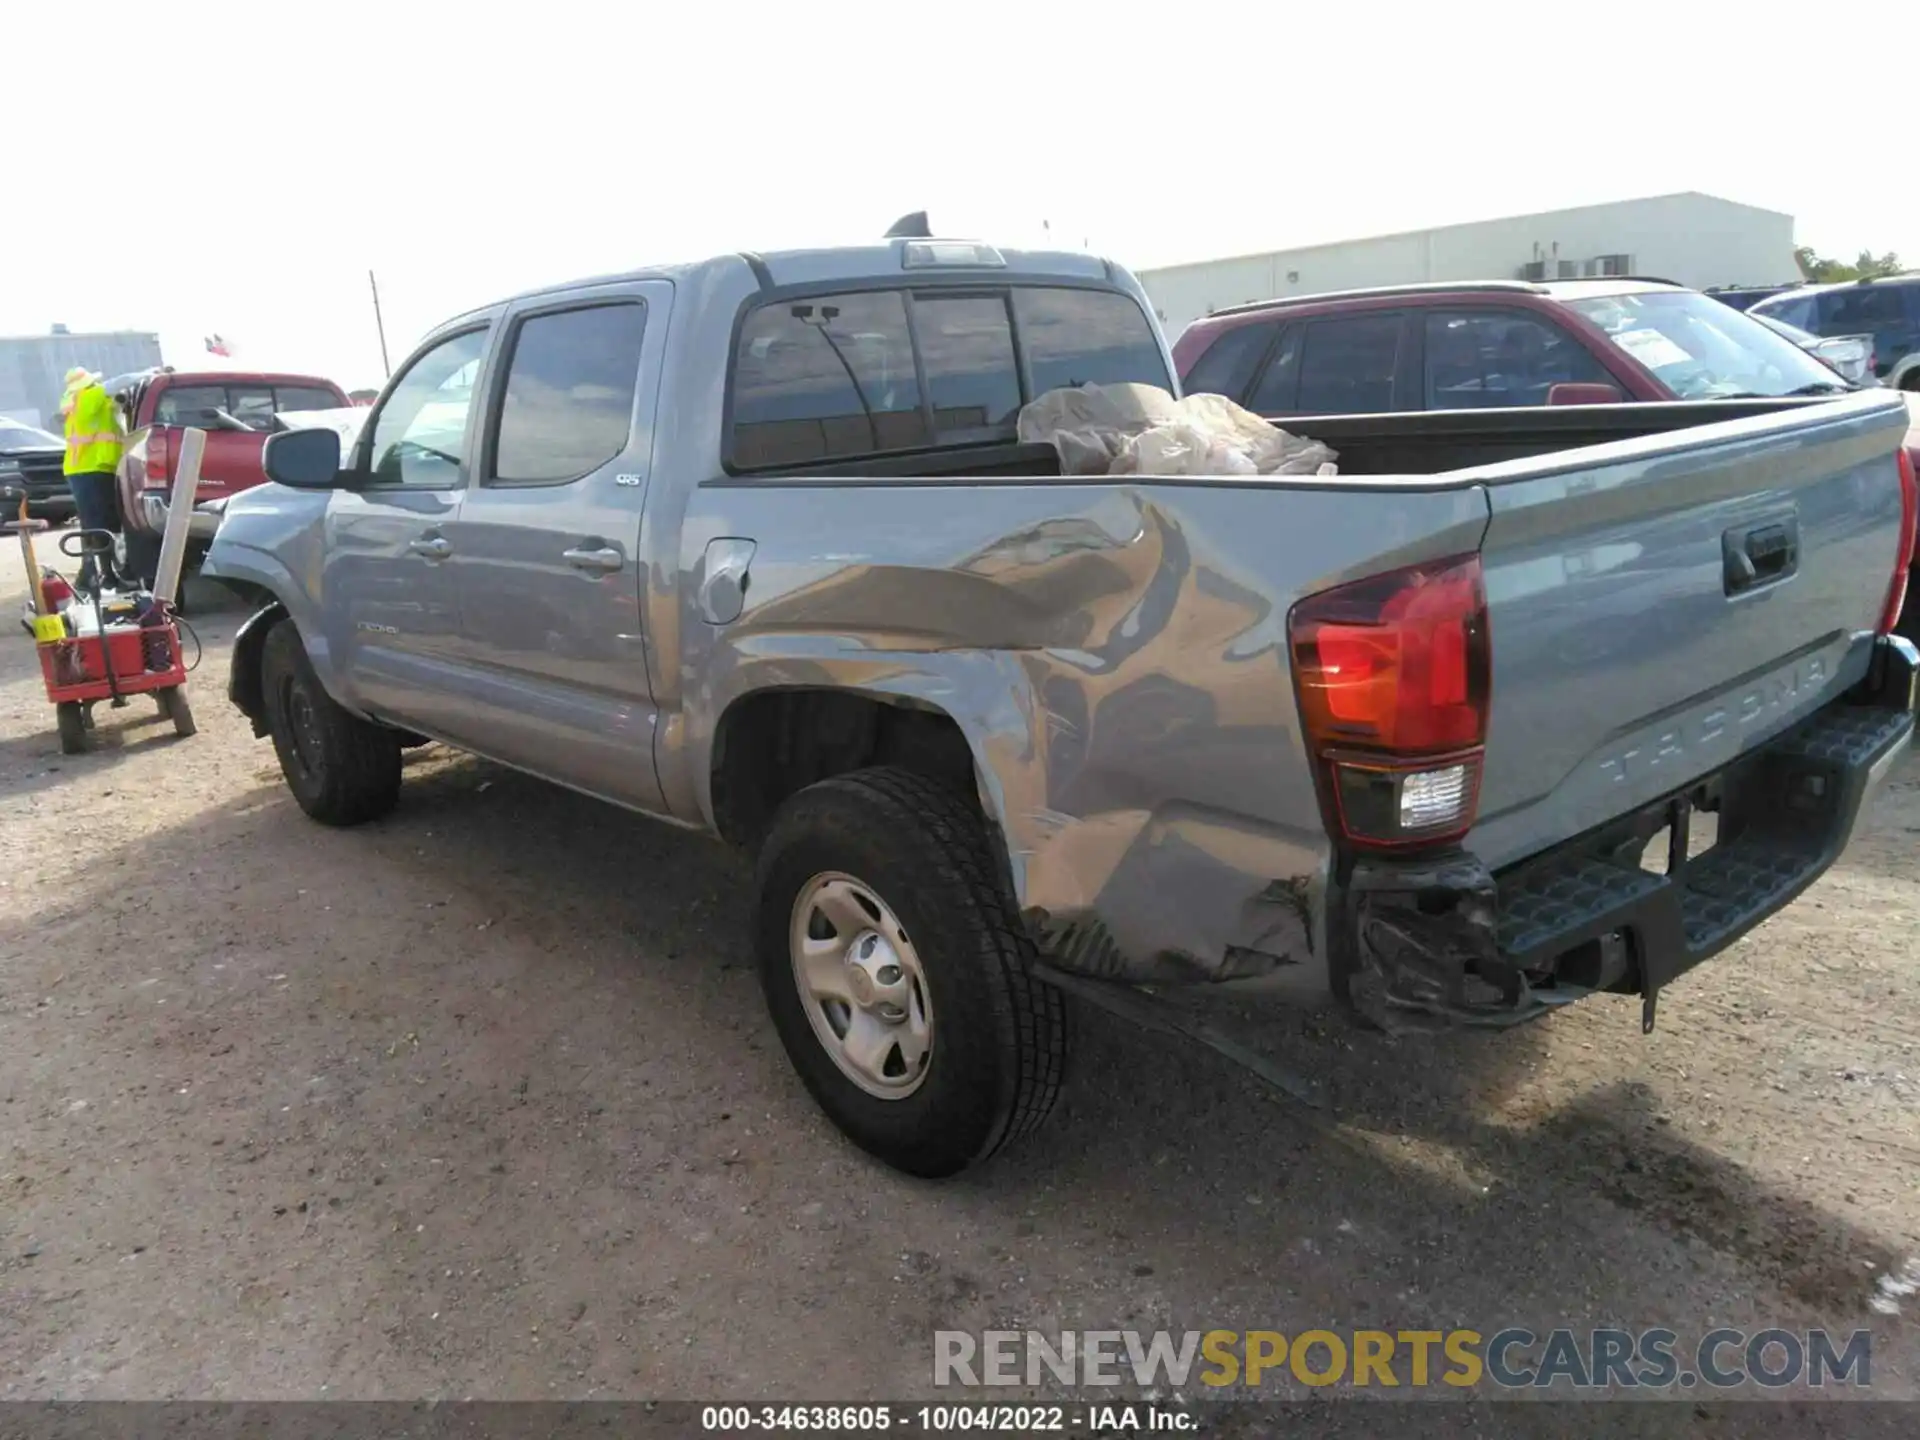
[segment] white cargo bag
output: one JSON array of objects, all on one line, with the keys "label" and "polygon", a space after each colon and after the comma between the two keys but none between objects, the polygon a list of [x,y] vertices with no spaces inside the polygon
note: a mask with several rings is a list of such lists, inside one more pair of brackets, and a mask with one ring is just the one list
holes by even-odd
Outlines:
[{"label": "white cargo bag", "polygon": [[1202,394],[1176,401],[1169,392],[1149,385],[1119,384],[1059,389],[1040,396],[1021,409],[1017,428],[1020,442],[1052,444],[1065,475],[1133,474],[1171,476],[1336,475],[1336,453],[1325,444],[1288,433],[1220,395]]}]

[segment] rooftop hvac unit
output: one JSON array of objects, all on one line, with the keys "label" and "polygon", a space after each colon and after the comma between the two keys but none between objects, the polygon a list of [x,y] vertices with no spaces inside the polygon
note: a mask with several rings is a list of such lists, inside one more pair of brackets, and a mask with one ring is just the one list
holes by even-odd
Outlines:
[{"label": "rooftop hvac unit", "polygon": [[1543,282],[1547,277],[1547,261],[1534,261],[1526,264],[1521,268],[1521,279],[1531,282]]},{"label": "rooftop hvac unit", "polygon": [[1625,253],[1597,256],[1594,262],[1594,273],[1599,276],[1626,276],[1632,273],[1631,257]]}]

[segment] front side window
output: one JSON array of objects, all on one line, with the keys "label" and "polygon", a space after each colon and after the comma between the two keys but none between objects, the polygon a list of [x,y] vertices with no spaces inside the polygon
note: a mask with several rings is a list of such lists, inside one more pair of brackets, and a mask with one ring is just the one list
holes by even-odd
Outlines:
[{"label": "front side window", "polygon": [[370,454],[372,479],[375,484],[432,487],[458,486],[465,461],[467,420],[472,400],[472,388],[488,333],[483,329],[454,334],[420,355],[391,390],[374,423]]},{"label": "front side window", "polygon": [[1848,388],[1832,370],[1754,318],[1693,291],[1654,291],[1565,301],[1568,307],[1594,323],[1619,350],[1644,366],[1680,400],[1767,398],[1835,392]]},{"label": "front side window", "polygon": [[1558,327],[1515,311],[1471,311],[1428,313],[1425,323],[1425,404],[1428,409],[1496,408],[1546,405],[1552,386],[1567,383],[1613,383],[1613,378],[1588,351]]},{"label": "front side window", "polygon": [[1798,296],[1792,298],[1769,301],[1752,308],[1749,313],[1759,316],[1763,315],[1786,323],[1803,331],[1813,331],[1819,322],[1816,317],[1814,297],[1808,296]]},{"label": "front side window", "polygon": [[915,447],[928,443],[903,296],[895,290],[775,302],[751,313],[741,332],[735,368],[733,400],[733,460],[741,468],[763,468]]},{"label": "front side window", "polygon": [[513,340],[499,416],[492,479],[500,484],[555,484],[574,480],[593,472],[622,453],[629,442],[646,313],[642,303],[623,302],[532,316],[521,323]]},{"label": "front side window", "polygon": [[1297,411],[1302,414],[1356,414],[1392,411],[1403,317],[1396,312],[1314,321],[1307,326],[1301,359]]}]

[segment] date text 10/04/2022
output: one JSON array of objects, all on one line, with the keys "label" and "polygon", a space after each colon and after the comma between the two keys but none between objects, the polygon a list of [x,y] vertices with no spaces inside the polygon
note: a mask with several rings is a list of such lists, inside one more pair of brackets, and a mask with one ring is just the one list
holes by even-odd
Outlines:
[{"label": "date text 10/04/2022", "polygon": [[940,1404],[703,1406],[701,1414],[703,1432],[736,1435],[773,1431],[809,1431],[850,1434],[891,1432],[918,1433],[986,1432],[1019,1435],[1078,1432],[1099,1435],[1123,1433],[1184,1433],[1199,1429],[1199,1417],[1186,1409],[1163,1405],[1122,1403],[1091,1405],[1025,1404]]}]

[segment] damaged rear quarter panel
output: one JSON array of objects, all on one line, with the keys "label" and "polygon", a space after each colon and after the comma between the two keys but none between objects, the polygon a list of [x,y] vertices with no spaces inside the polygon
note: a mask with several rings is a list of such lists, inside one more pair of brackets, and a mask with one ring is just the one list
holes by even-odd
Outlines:
[{"label": "damaged rear quarter panel", "polygon": [[[681,678],[681,707],[663,732],[660,770],[670,798],[686,819],[713,820],[709,762],[717,720],[736,698],[770,687],[844,688],[934,708],[955,719],[972,749],[983,807],[1002,832],[1013,894],[1057,965],[1082,974],[1141,982],[1228,981],[1314,992],[1326,989],[1323,902],[1330,848],[1301,736],[1286,650],[1285,617],[1299,596],[1381,569],[1476,549],[1488,518],[1482,489],[1429,483],[1287,479],[1141,484],[1103,480],[1028,483],[771,481],[709,485],[692,497],[682,534],[676,642],[662,664]],[[726,627],[707,624],[693,605],[708,540],[748,536],[757,543],[745,613]]]}]

